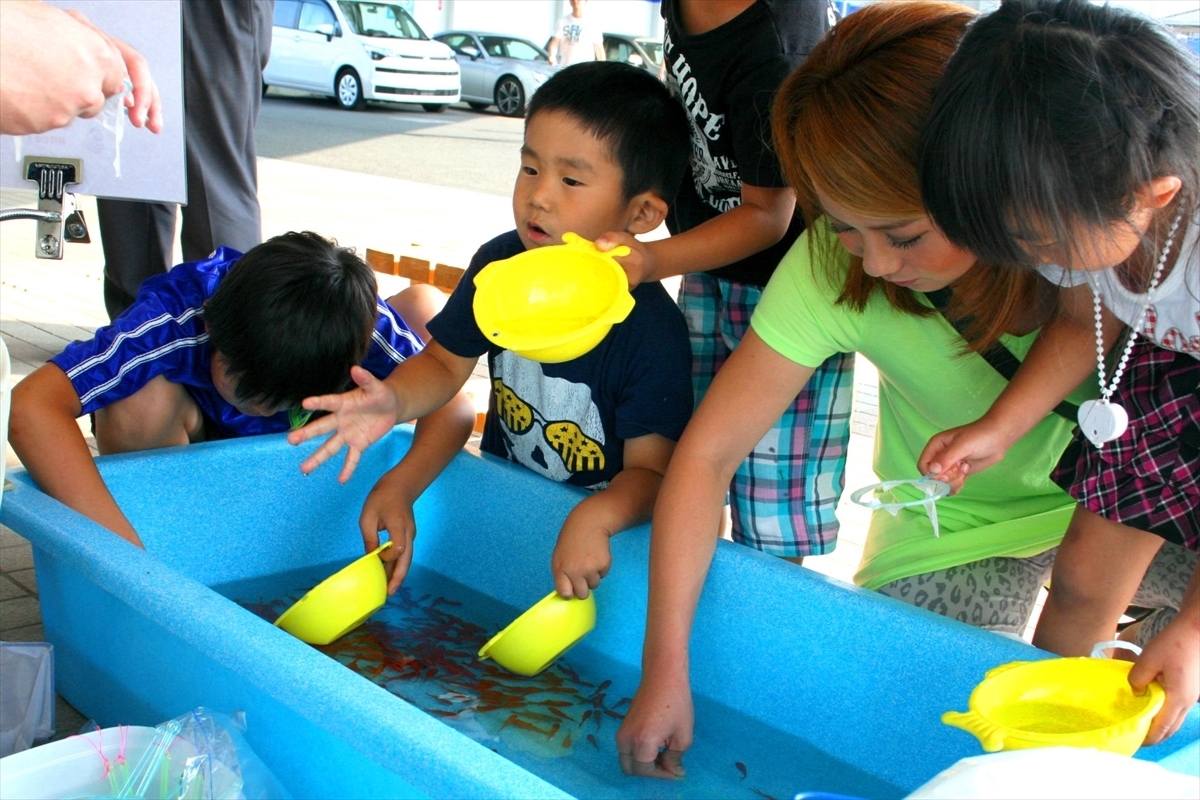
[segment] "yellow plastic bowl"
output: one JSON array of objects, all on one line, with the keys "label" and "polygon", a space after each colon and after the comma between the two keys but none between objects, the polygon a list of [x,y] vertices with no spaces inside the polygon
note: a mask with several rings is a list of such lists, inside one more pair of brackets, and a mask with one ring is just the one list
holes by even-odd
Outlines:
[{"label": "yellow plastic bowl", "polygon": [[518,617],[486,643],[477,656],[482,660],[492,659],[510,671],[528,677],[538,674],[573,646],[594,628],[596,615],[594,591],[585,599],[565,599],[552,592]]},{"label": "yellow plastic bowl", "polygon": [[986,752],[1055,746],[1089,747],[1130,756],[1141,746],[1152,720],[1164,703],[1165,693],[1157,682],[1151,683],[1143,696],[1134,695],[1127,681],[1132,662],[1098,658],[1061,658],[1032,662],[1013,662],[990,670],[969,697],[969,712],[946,712],[942,717],[943,723],[964,729],[978,738]]},{"label": "yellow plastic bowl", "polygon": [[309,644],[320,645],[329,644],[359,626],[386,603],[386,574],[384,565],[378,554],[393,544],[389,541],[322,581],[289,608],[275,621],[275,625]]},{"label": "yellow plastic bowl", "polygon": [[488,265],[475,276],[474,315],[480,330],[496,345],[538,362],[555,363],[571,360],[586,354],[602,341],[612,327],[626,318],[635,304],[629,291],[627,276],[613,257],[629,255],[629,248],[622,246],[606,252],[598,251],[591,242],[569,232],[563,235],[564,244],[536,248]]}]

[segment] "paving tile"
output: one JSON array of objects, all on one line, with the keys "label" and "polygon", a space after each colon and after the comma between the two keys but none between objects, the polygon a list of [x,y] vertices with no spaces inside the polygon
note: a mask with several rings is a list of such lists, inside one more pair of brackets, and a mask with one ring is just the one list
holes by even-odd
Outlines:
[{"label": "paving tile", "polygon": [[4,575],[0,575],[0,601],[6,600],[18,597],[24,597],[29,596],[29,591],[23,586],[14,582]]},{"label": "paving tile", "polygon": [[28,541],[17,533],[6,526],[0,525],[0,548],[22,545],[27,545]]},{"label": "paving tile", "polygon": [[8,579],[20,586],[27,594],[37,596],[37,588],[36,573],[33,568],[29,568],[4,573]]},{"label": "paving tile", "polygon": [[6,634],[10,630],[17,629],[41,623],[40,607],[38,599],[27,596],[0,601],[0,632]]},{"label": "paving tile", "polygon": [[44,628],[39,619],[38,623],[16,628],[4,630],[0,636],[4,641],[17,642],[40,642],[45,641],[44,634]]},{"label": "paving tile", "polygon": [[33,567],[32,548],[29,542],[12,546],[0,548],[0,572],[8,573]]},{"label": "paving tile", "polygon": [[82,733],[86,724],[89,730],[93,728],[94,722],[73,707],[62,696],[56,695],[56,731],[51,741],[55,741]]}]

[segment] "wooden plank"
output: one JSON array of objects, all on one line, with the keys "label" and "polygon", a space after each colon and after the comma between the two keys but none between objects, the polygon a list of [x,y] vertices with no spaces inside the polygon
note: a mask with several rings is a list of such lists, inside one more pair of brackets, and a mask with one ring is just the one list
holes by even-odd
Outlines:
[{"label": "wooden plank", "polygon": [[384,274],[393,275],[398,275],[395,256],[390,253],[367,248],[365,261],[373,270]]},{"label": "wooden plank", "polygon": [[457,286],[459,281],[465,272],[464,269],[440,263],[438,263],[435,269],[433,281],[434,285],[447,291],[452,291]]},{"label": "wooden plank", "polygon": [[409,279],[412,283],[433,283],[432,269],[428,260],[403,255],[399,258],[396,275]]}]

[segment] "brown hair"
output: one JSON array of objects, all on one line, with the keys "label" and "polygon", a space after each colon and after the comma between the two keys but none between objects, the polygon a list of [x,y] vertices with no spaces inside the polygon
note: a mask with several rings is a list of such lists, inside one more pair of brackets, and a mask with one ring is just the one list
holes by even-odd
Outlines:
[{"label": "brown hair", "polygon": [[[868,216],[902,217],[927,215],[921,200],[916,164],[920,129],[930,110],[934,88],[975,11],[960,4],[925,0],[900,0],[869,5],[846,17],[818,43],[806,61],[781,84],[773,108],[773,138],[784,173],[797,195],[797,204],[809,228],[824,214],[816,197],[816,186],[852,211]],[[1033,272],[976,264],[956,285],[949,315],[970,320],[964,334],[971,350],[985,350],[1008,328],[1022,308],[1038,300],[1040,278]],[[933,313],[912,291],[865,273],[860,257],[851,257],[837,302],[861,311],[874,291],[881,291],[893,308],[919,316]],[[840,247],[830,236],[811,236],[815,264],[822,262],[835,282],[844,260],[834,255]]]}]

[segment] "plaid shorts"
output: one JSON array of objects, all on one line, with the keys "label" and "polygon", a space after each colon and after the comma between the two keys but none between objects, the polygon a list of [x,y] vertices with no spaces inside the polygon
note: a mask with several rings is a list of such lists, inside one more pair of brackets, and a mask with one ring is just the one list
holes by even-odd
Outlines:
[{"label": "plaid shorts", "polygon": [[[817,369],[799,395],[736,471],[729,490],[733,540],[777,556],[820,555],[834,550],[839,525],[834,512],[844,485],[853,385],[854,354],[836,354]],[[697,405],[704,396],[715,374],[749,328],[751,315],[761,296],[763,288],[695,273],[683,277],[678,301],[688,323],[693,356],[693,383]]]},{"label": "plaid shorts", "polygon": [[1097,449],[1078,432],[1050,477],[1088,510],[1112,521],[1155,534],[1194,551],[1200,547],[1200,361],[1189,354],[1167,350],[1140,339],[1134,345],[1127,368],[1112,399],[1123,406],[1129,415],[1129,428],[1120,438]]}]

